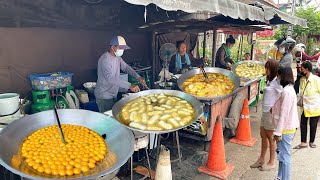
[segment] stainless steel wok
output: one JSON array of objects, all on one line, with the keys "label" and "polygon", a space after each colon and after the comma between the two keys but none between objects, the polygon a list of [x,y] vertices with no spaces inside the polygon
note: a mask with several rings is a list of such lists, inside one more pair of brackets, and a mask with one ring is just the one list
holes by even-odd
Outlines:
[{"label": "stainless steel wok", "polygon": [[246,60],[244,61],[240,61],[236,63],[232,66],[231,71],[237,76],[238,76],[235,72],[236,67],[241,64],[246,63],[254,63],[262,65],[264,68],[265,64],[263,62],[250,60]]},{"label": "stainless steel wok", "polygon": [[[219,73],[224,75],[228,77],[233,81],[234,85],[234,90],[238,88],[240,84],[240,80],[238,76],[237,76],[232,72],[228,70],[220,68],[210,67],[205,67],[204,70],[208,73]],[[200,69],[201,68],[197,68],[189,71],[184,74],[181,75],[178,80],[178,85],[181,90],[185,92],[184,83],[187,79],[197,74],[201,74],[202,73]],[[212,100],[222,98],[225,96],[206,96],[207,97],[196,96],[192,95],[195,97],[200,100]],[[224,95],[226,96],[228,95]]]},{"label": "stainless steel wok", "polygon": [[[106,134],[106,141],[109,151],[115,153],[117,157],[116,163],[111,167],[97,167],[94,171],[87,175],[82,175],[78,177],[67,177],[67,179],[94,179],[103,176],[107,179],[112,179],[116,174],[121,166],[126,163],[126,162],[133,153],[134,139],[132,132],[122,126],[115,120],[111,117],[95,112],[83,110],[78,110],[64,109],[58,111],[61,123],[64,124],[70,124],[83,126],[91,129],[101,135]],[[36,174],[34,175],[27,174],[13,167],[11,163],[12,156],[18,154],[18,152],[21,144],[25,138],[33,132],[41,128],[53,125],[56,125],[56,121],[54,111],[46,111],[27,116],[15,121],[9,125],[0,132],[0,164],[12,172],[25,178],[32,179],[53,179],[49,177],[42,177]]]},{"label": "stainless steel wok", "polygon": [[[172,132],[188,126],[195,121],[200,118],[203,113],[203,104],[192,96],[183,92],[174,90],[173,90],[154,89],[156,90],[150,90],[142,91],[138,93],[131,94],[128,96],[123,98],[119,101],[113,106],[112,111],[113,117],[115,117],[118,121],[119,122],[126,127],[135,131],[137,131],[145,133],[152,133],[159,134]],[[123,107],[129,102],[141,96],[144,96],[154,94],[162,94],[177,96],[187,101],[192,104],[192,105],[195,110],[195,119],[191,122],[185,126],[180,127],[175,129],[158,131],[144,130],[133,128],[125,124],[120,120],[119,115]]]}]

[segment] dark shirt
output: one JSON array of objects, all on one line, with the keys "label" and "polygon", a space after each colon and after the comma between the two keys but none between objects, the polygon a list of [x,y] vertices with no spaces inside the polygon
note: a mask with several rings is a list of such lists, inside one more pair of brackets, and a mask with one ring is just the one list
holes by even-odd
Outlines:
[{"label": "dark shirt", "polygon": [[218,50],[216,54],[216,58],[215,67],[226,69],[228,69],[227,67],[227,63],[231,60],[230,57],[226,57],[226,53],[224,59],[222,59],[222,55],[221,54],[224,50],[225,49],[221,46]]},{"label": "dark shirt", "polygon": [[185,57],[185,55],[181,55],[182,69],[178,69],[178,67],[176,67],[176,55],[172,56],[169,67],[169,71],[174,74],[181,74],[181,70],[184,69],[189,69],[189,70],[193,67],[198,67],[202,65],[204,65],[204,63],[202,59],[197,59],[192,56],[193,55],[188,54],[191,64],[189,65],[187,65]]}]

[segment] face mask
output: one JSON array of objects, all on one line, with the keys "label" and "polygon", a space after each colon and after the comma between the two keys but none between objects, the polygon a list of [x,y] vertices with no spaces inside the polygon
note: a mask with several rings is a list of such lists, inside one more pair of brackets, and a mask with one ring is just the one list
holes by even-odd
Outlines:
[{"label": "face mask", "polygon": [[285,53],[285,49],[286,48],[282,47],[279,49],[279,53],[284,54]]},{"label": "face mask", "polygon": [[120,49],[116,50],[115,54],[117,57],[121,57],[123,55],[124,51],[123,49]]}]

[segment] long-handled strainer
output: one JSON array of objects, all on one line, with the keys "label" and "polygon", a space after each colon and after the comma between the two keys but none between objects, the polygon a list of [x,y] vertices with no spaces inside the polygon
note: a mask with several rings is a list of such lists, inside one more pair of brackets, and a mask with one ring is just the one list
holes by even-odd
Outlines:
[{"label": "long-handled strainer", "polygon": [[60,121],[57,110],[57,108],[54,108],[54,110],[55,114],[59,129],[62,141],[64,144],[68,144],[67,143],[65,140],[65,139],[62,129]]}]

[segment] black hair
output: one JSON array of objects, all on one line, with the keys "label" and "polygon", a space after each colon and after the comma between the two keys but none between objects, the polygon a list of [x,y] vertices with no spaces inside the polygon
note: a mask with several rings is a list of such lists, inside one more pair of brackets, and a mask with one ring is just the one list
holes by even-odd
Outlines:
[{"label": "black hair", "polygon": [[235,44],[235,40],[231,34],[228,39],[227,37],[226,43],[233,44]]},{"label": "black hair", "polygon": [[176,47],[179,48],[182,44],[186,44],[186,42],[184,41],[177,41],[176,43]]},{"label": "black hair", "polygon": [[307,61],[302,63],[302,67],[305,67],[303,68],[308,69],[309,72],[312,72],[313,68],[312,64],[310,63],[312,62]]},{"label": "black hair", "polygon": [[251,54],[247,52],[247,53],[244,54],[246,55],[250,55],[251,57]]},{"label": "black hair", "polygon": [[278,39],[274,44],[275,45],[279,45],[284,41],[285,41],[286,38],[280,38],[282,39]]},{"label": "black hair", "polygon": [[278,72],[278,73],[280,77],[280,84],[284,87],[290,84],[293,85],[294,85],[294,79],[292,69],[291,67],[284,67],[280,66],[280,68]]}]

